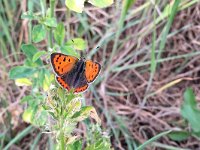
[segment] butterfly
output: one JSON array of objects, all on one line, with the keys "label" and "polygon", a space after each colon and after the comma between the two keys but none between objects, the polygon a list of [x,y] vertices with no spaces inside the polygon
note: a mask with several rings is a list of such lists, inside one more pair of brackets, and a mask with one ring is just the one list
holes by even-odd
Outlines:
[{"label": "butterfly", "polygon": [[60,86],[68,90],[69,91],[73,88],[75,93],[83,92],[88,88],[89,84],[90,83],[94,81],[99,74],[100,70],[101,70],[101,66],[99,63],[91,61],[92,60],[86,60],[82,58],[78,59],[78,58],[73,56],[67,55],[60,53],[52,53],[51,56],[51,63],[54,71],[56,75],[56,77],[55,77]]}]

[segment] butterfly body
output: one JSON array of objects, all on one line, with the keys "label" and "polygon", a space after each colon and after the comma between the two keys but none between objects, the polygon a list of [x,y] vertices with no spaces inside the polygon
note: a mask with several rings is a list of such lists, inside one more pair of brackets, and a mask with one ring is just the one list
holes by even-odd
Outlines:
[{"label": "butterfly body", "polygon": [[75,65],[73,69],[68,73],[67,73],[60,77],[64,80],[69,84],[70,89],[72,88],[76,88],[81,85],[86,84],[87,84],[87,81],[84,74],[85,74],[85,69],[84,71],[85,63],[83,60],[79,60]]},{"label": "butterfly body", "polygon": [[75,57],[58,53],[52,53],[51,56],[51,63],[56,74],[56,79],[61,86],[69,91],[69,90],[73,88],[76,93],[85,91],[88,87],[88,83],[89,83],[93,82],[98,75],[101,68],[101,66],[99,63],[90,61],[90,60],[79,59]]}]

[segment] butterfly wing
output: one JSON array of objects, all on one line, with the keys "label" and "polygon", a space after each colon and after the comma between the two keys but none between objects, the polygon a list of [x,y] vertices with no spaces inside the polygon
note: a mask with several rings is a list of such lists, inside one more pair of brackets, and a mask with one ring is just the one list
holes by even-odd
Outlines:
[{"label": "butterfly wing", "polygon": [[98,75],[101,69],[101,65],[99,63],[90,61],[91,60],[86,60],[85,65],[86,63],[85,68],[85,76],[88,83],[90,83],[94,81]]},{"label": "butterfly wing", "polygon": [[74,77],[77,77],[75,76],[74,75],[74,71],[77,71],[75,70],[71,71],[71,72],[65,74],[62,76],[61,77],[57,76],[56,77],[57,82],[61,85],[60,86],[68,90],[69,92],[71,88],[74,88],[74,92],[76,93],[83,92],[88,88],[88,84],[86,79],[84,75],[85,74],[80,74],[79,78],[77,80],[73,80]]},{"label": "butterfly wing", "polygon": [[[74,89],[74,92],[77,93],[84,92],[88,87],[87,81],[81,80],[83,81],[80,81]],[[71,88],[70,87],[70,83],[67,83],[67,79],[66,81],[65,77],[60,77],[56,76],[56,78],[57,82],[61,85],[60,86],[68,90],[69,92]]]},{"label": "butterfly wing", "polygon": [[88,84],[86,84],[80,87],[75,88],[74,92],[78,93],[83,92],[88,88]]},{"label": "butterfly wing", "polygon": [[56,78],[57,82],[61,85],[60,86],[68,90],[69,92],[70,90],[70,85],[61,77],[56,76]]},{"label": "butterfly wing", "polygon": [[75,57],[66,55],[61,53],[52,53],[51,56],[51,63],[55,72],[58,76],[62,76],[63,74],[67,73],[72,70],[74,66],[78,61],[79,59]]},{"label": "butterfly wing", "polygon": [[[82,72],[81,69],[77,77],[77,79],[73,82],[73,86],[75,90],[74,91],[74,92],[79,93],[80,92],[84,92],[88,87],[88,85],[85,75],[84,66],[83,68]],[[84,65],[84,63],[83,61],[83,67]]]}]

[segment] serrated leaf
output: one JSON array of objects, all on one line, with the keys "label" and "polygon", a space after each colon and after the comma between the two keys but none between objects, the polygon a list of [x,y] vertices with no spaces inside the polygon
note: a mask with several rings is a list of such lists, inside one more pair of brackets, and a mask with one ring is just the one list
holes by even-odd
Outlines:
[{"label": "serrated leaf", "polygon": [[78,97],[76,98],[75,98],[71,101],[70,102],[66,107],[65,110],[66,108],[67,112],[66,117],[70,117],[76,113],[76,112],[80,111],[81,105],[81,101]]},{"label": "serrated leaf", "polygon": [[38,52],[34,54],[32,61],[34,62],[38,60],[41,56],[46,54],[47,52],[43,50],[44,51],[38,51]]},{"label": "serrated leaf", "polygon": [[46,17],[43,23],[47,26],[52,27],[57,27],[57,22],[55,17],[51,18],[47,17],[47,19]]},{"label": "serrated leaf", "polygon": [[18,86],[28,86],[32,85],[32,82],[27,78],[20,78],[15,80],[15,84]]},{"label": "serrated leaf", "polygon": [[175,141],[182,141],[187,139],[190,135],[191,134],[185,131],[172,131],[172,132],[168,134],[169,138]]},{"label": "serrated leaf", "polygon": [[75,119],[77,121],[81,121],[89,117],[89,116],[94,119],[99,123],[101,122],[100,118],[98,116],[94,107],[90,106],[86,106],[82,107],[80,111],[75,113],[72,117],[72,119]]},{"label": "serrated leaf", "polygon": [[9,72],[9,78],[12,79],[24,78],[29,77],[35,73],[36,71],[36,69],[28,67],[22,66],[15,66],[17,67],[13,67]]},{"label": "serrated leaf", "polygon": [[113,0],[89,0],[88,2],[97,7],[103,8],[106,7],[111,6],[109,5],[113,4]]},{"label": "serrated leaf", "polygon": [[87,47],[86,41],[84,39],[80,38],[75,38],[71,40],[70,40],[65,43],[65,46],[73,46],[75,49],[80,50],[85,50]]},{"label": "serrated leaf", "polygon": [[200,116],[200,110],[198,109],[197,108],[197,103],[195,99],[195,96],[192,89],[190,88],[188,88],[184,93],[184,101],[181,108],[181,115],[189,122],[191,126],[195,133],[196,132],[200,132],[200,118],[199,120]]},{"label": "serrated leaf", "polygon": [[36,24],[33,28],[32,35],[32,39],[34,43],[37,43],[45,39],[46,35],[46,31],[45,27],[41,24],[37,25]]},{"label": "serrated leaf", "polygon": [[63,23],[62,22],[58,24],[54,31],[54,38],[57,43],[57,44],[61,46],[63,44],[65,36],[65,28]]},{"label": "serrated leaf", "polygon": [[65,3],[66,5],[69,9],[74,11],[80,13],[83,11],[84,5],[85,0],[66,0]]}]

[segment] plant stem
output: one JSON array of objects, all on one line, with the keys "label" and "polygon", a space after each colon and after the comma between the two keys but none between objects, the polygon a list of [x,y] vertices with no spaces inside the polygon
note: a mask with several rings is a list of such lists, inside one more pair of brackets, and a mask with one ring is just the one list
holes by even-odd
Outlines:
[{"label": "plant stem", "polygon": [[63,139],[65,139],[63,130],[61,128],[60,137],[60,148],[61,150],[65,150],[65,140]]},{"label": "plant stem", "polygon": [[59,135],[60,137],[59,141],[60,139],[60,148],[61,150],[65,150],[65,138],[63,128],[63,120],[64,122],[63,117],[61,114],[60,119],[60,135]]},{"label": "plant stem", "polygon": [[[50,0],[50,16],[51,18],[54,17],[54,10],[55,4],[55,0]],[[53,36],[52,27],[49,32],[49,45],[51,49],[53,46],[53,41],[52,43]]]},{"label": "plant stem", "polygon": [[67,40],[71,39],[70,38],[70,19],[71,13],[69,9],[67,8],[66,14],[67,26]]},{"label": "plant stem", "polygon": [[60,102],[61,107],[59,108],[61,109],[60,114],[59,125],[60,123],[60,133],[59,137],[60,143],[60,148],[61,150],[65,150],[65,137],[63,129],[64,119],[63,113],[64,107],[63,109],[64,106],[63,101],[64,103],[64,98],[63,96]]}]

